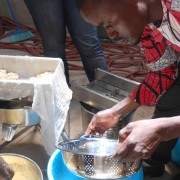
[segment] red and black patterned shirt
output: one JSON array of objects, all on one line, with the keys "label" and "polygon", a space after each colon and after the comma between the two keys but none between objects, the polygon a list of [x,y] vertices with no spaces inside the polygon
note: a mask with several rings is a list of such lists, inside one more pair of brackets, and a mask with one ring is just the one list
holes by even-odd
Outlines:
[{"label": "red and black patterned shirt", "polygon": [[142,49],[147,60],[147,66],[149,70],[144,80],[130,95],[131,98],[135,100],[139,104],[152,106],[155,105],[161,95],[168,89],[172,86],[176,78],[177,74],[177,61],[180,56],[180,0],[162,0],[163,12],[164,12],[162,21],[153,23],[146,26],[141,39],[141,43]]}]

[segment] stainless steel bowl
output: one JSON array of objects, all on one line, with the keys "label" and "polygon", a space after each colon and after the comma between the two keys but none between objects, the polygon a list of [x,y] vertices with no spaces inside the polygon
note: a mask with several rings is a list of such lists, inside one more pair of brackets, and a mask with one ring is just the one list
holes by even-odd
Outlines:
[{"label": "stainless steel bowl", "polygon": [[141,168],[142,161],[139,159],[132,162],[122,162],[120,157],[115,158],[113,155],[117,149],[117,148],[120,144],[116,141],[118,140],[103,138],[79,138],[81,139],[77,139],[71,140],[67,142],[61,142],[58,146],[59,149],[63,150],[63,155],[64,161],[65,161],[68,168],[75,173],[76,173],[84,177],[96,179],[114,179],[127,177],[134,174],[135,173]]},{"label": "stainless steel bowl", "polygon": [[2,153],[0,155],[5,161],[14,171],[14,175],[13,180],[43,180],[43,176],[41,170],[37,164],[29,158],[18,154],[10,153]]}]

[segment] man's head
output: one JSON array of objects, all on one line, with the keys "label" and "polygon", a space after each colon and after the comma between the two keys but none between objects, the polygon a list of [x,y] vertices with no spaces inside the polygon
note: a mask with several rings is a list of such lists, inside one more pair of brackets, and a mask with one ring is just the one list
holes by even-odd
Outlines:
[{"label": "man's head", "polygon": [[78,7],[83,18],[88,22],[96,26],[102,25],[106,30],[108,34],[111,39],[115,39],[125,38],[129,40],[133,43],[138,43],[139,41],[145,26],[146,25],[148,24],[148,11],[147,7],[146,0],[76,0],[77,7]]}]

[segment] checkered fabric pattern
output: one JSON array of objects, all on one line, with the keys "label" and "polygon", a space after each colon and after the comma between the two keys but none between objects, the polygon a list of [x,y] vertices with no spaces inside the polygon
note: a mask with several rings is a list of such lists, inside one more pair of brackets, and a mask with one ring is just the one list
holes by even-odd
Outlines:
[{"label": "checkered fabric pattern", "polygon": [[138,88],[133,91],[129,96],[134,99],[137,103],[144,105],[154,106],[157,102],[161,95],[168,89],[172,86],[177,76],[177,62],[180,57],[180,0],[162,0],[163,12],[163,17],[162,21],[152,23],[146,26],[141,38],[141,42],[142,50],[147,60],[147,66],[149,70],[143,82],[139,86]]}]

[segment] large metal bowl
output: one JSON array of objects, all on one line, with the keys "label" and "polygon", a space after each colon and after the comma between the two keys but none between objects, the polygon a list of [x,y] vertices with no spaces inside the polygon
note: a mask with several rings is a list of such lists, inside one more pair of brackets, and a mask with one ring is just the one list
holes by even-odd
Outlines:
[{"label": "large metal bowl", "polygon": [[116,139],[98,138],[79,138],[81,139],[77,139],[71,140],[67,142],[61,142],[58,146],[58,148],[62,150],[64,160],[68,168],[75,173],[84,177],[96,179],[111,179],[124,178],[134,174],[135,173],[141,168],[142,161],[139,159],[132,162],[122,162],[120,157],[115,158],[113,155],[117,149],[119,145],[119,144]]},{"label": "large metal bowl", "polygon": [[14,175],[13,180],[43,180],[43,176],[41,170],[37,164],[33,161],[27,157],[18,154],[10,153],[2,153],[0,155],[5,161],[14,171]]}]

